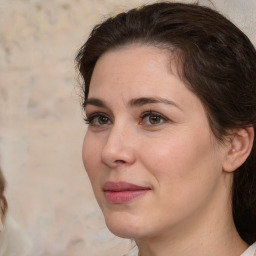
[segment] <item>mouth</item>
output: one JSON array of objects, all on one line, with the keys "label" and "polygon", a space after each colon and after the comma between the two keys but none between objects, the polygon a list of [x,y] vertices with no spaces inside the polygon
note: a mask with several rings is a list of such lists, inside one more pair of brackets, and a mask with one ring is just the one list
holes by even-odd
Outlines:
[{"label": "mouth", "polygon": [[148,187],[139,186],[134,184],[123,182],[106,182],[103,187],[103,190],[107,199],[110,203],[117,204],[122,204],[130,201],[147,193],[151,189]]}]

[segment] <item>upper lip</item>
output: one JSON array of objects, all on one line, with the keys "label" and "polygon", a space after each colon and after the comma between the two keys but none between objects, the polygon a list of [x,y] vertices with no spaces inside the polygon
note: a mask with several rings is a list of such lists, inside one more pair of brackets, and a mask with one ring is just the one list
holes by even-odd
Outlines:
[{"label": "upper lip", "polygon": [[105,191],[111,191],[115,192],[128,191],[147,190],[151,189],[148,187],[141,186],[130,183],[124,182],[113,182],[109,181],[104,184],[103,189]]}]

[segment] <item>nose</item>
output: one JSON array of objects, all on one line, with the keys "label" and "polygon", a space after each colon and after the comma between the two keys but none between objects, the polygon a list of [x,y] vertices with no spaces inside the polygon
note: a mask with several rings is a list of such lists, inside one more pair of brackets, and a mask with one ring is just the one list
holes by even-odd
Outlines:
[{"label": "nose", "polygon": [[134,139],[134,134],[126,127],[120,127],[114,126],[109,133],[106,143],[103,148],[101,156],[102,160],[105,164],[111,168],[114,168],[121,165],[132,165],[135,161],[136,158],[135,153],[135,144],[133,143]]}]

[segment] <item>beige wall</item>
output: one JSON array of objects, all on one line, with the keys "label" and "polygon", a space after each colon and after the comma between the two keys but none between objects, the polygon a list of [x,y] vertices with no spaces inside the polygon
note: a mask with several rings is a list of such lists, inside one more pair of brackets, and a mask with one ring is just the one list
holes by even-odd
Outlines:
[{"label": "beige wall", "polygon": [[[86,128],[82,120],[83,113],[80,108],[75,76],[73,59],[78,48],[85,39],[93,25],[109,13],[114,13],[128,6],[134,6],[140,3],[153,1],[115,0],[0,0],[0,146],[1,164],[8,183],[7,196],[9,203],[9,214],[14,220],[31,242],[30,256],[80,256],[84,255],[93,256],[117,256],[128,250],[129,241],[116,238],[106,229],[102,216],[95,201],[85,172],[82,165],[81,156],[82,141]],[[256,23],[256,0],[213,0],[215,7],[225,13],[248,34],[255,43],[256,39],[255,27]]]}]

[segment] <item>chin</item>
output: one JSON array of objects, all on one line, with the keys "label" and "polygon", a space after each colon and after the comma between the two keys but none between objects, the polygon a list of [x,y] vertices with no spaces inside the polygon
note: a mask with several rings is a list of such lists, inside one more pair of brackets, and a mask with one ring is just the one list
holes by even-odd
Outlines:
[{"label": "chin", "polygon": [[115,235],[121,238],[130,239],[134,239],[135,237],[135,235],[133,231],[122,227],[121,228],[119,227],[115,227],[108,225],[107,226],[110,231],[111,232]]},{"label": "chin", "polygon": [[109,230],[115,235],[122,238],[127,238],[131,239],[143,236],[142,231],[142,230],[145,231],[145,228],[142,228],[143,224],[139,222],[136,218],[129,216],[129,214],[122,214],[118,213],[120,214],[112,214],[112,216],[105,216],[105,222]]}]

